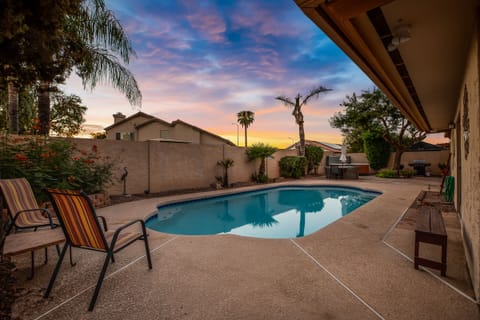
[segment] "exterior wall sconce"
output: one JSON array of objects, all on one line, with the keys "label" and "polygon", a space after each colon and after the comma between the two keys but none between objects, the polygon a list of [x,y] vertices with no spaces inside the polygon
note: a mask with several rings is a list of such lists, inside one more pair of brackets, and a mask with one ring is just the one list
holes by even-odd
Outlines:
[{"label": "exterior wall sconce", "polygon": [[451,130],[455,129],[455,123],[451,122],[448,124],[448,128]]},{"label": "exterior wall sconce", "polygon": [[410,27],[409,25],[402,22],[402,20],[399,20],[398,24],[394,29],[392,33],[392,39],[390,44],[388,45],[387,49],[390,53],[391,52],[397,49],[399,45],[408,41],[411,39],[410,31]]}]

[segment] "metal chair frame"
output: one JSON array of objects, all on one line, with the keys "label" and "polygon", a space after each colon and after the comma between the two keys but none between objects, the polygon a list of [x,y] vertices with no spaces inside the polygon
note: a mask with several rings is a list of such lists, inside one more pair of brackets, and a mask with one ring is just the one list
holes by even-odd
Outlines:
[{"label": "metal chair frame", "polygon": [[[70,193],[67,191],[49,189],[51,190],[48,190],[51,201],[55,211],[61,223],[60,224],[64,232],[66,240],[64,247],[61,251],[60,256],[51,278],[47,289],[44,295],[44,299],[48,297],[52,289],[66,252],[69,247],[73,247],[101,252],[103,252],[107,254],[92,297],[89,306],[88,310],[91,311],[93,310],[106,273],[107,268],[111,259],[114,263],[114,254],[125,248],[137,240],[142,240],[144,241],[147,260],[149,269],[152,269],[152,264],[147,236],[145,224],[143,220],[138,219],[124,225],[117,229],[114,234],[111,243],[108,244],[99,222],[92,203],[87,194],[83,192],[79,192],[75,194]],[[64,219],[55,199],[55,195],[60,195],[74,197],[80,197],[87,201],[89,212],[93,217],[95,227],[99,234],[100,234],[103,245],[106,249],[102,249],[91,247],[75,245],[73,243],[69,233],[66,228]],[[140,224],[142,232],[137,237],[133,238],[118,248],[116,248],[116,243],[121,232],[127,228],[137,223]],[[102,219],[104,223],[106,222]]]}]

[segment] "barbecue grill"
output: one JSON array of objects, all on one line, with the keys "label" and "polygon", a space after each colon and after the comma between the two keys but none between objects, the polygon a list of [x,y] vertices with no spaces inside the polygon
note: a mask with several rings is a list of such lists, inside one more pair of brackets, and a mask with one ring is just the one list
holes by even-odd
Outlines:
[{"label": "barbecue grill", "polygon": [[431,163],[427,163],[426,160],[413,160],[413,162],[408,164],[410,165],[408,166],[412,166],[415,172],[415,175],[421,175],[426,176],[426,167],[431,165],[429,164]]}]

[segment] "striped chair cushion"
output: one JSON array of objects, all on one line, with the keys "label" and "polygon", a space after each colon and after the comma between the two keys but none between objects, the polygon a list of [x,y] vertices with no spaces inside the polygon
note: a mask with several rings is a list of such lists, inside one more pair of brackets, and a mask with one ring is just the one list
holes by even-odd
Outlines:
[{"label": "striped chair cushion", "polygon": [[104,251],[107,250],[107,245],[103,239],[101,231],[95,214],[92,210],[87,198],[82,195],[79,191],[48,189],[49,193],[57,208],[57,212],[63,224],[65,231],[73,246],[92,248]]},{"label": "striped chair cushion", "polygon": [[4,179],[0,180],[0,187],[12,220],[18,212],[26,210],[38,209],[40,210],[30,211],[20,215],[15,222],[16,226],[21,228],[48,225],[49,221],[40,209],[29,183],[25,178],[19,178],[15,179]]}]

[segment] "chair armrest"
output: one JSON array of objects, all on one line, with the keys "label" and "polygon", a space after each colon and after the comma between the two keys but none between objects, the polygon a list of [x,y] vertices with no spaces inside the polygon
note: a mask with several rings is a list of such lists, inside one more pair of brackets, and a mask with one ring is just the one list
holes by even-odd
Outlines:
[{"label": "chair armrest", "polygon": [[53,223],[52,216],[49,210],[45,208],[39,208],[35,209],[29,209],[18,211],[15,215],[13,221],[14,224],[15,222],[20,215],[26,215],[30,212],[40,211],[46,214],[49,221],[50,226],[53,228],[57,226],[57,224]]},{"label": "chair armrest", "polygon": [[114,235],[111,242],[110,247],[114,248],[118,237],[120,233],[120,232],[133,225],[137,223],[140,223],[142,230],[143,236],[146,237],[147,235],[146,230],[145,223],[143,220],[139,219],[135,220],[123,225],[117,229],[115,230]]},{"label": "chair armrest", "polygon": [[104,231],[108,231],[108,227],[107,222],[104,216],[97,216],[97,219],[102,222],[104,229]]}]

